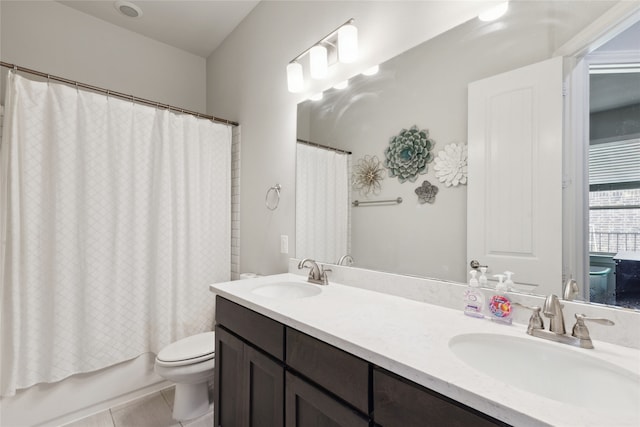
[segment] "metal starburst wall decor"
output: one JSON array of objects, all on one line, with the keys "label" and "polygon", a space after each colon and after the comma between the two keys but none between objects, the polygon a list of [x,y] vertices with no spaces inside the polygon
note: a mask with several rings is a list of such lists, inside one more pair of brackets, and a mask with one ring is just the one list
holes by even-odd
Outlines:
[{"label": "metal starburst wall decor", "polygon": [[381,182],[384,177],[384,168],[382,164],[376,156],[367,156],[358,160],[354,167],[352,177],[352,182],[353,188],[359,191],[364,196],[372,193],[376,195],[381,191]]}]

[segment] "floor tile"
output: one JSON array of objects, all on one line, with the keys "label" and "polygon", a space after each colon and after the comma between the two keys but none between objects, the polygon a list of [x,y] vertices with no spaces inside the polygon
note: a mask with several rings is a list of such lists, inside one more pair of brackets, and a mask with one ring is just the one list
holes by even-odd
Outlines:
[{"label": "floor tile", "polygon": [[211,411],[206,414],[200,417],[193,420],[186,421],[182,421],[181,424],[185,427],[212,427],[214,423],[214,415],[212,411]]},{"label": "floor tile", "polygon": [[175,394],[175,386],[172,386],[172,387],[161,390],[161,392],[167,403],[172,409],[173,407],[174,400]]},{"label": "floor tile", "polygon": [[114,427],[114,423],[109,410],[107,410],[93,415],[71,423],[63,426],[65,427]]},{"label": "floor tile", "polygon": [[112,415],[115,422],[115,427],[180,427],[179,423],[172,419],[171,412],[171,408],[167,403],[160,391],[151,395],[120,406],[112,409]]}]

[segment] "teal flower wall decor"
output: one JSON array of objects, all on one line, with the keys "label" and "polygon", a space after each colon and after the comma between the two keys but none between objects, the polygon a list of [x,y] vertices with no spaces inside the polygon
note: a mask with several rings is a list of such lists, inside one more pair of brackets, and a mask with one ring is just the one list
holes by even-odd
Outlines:
[{"label": "teal flower wall decor", "polygon": [[437,186],[431,184],[429,181],[425,180],[420,187],[416,188],[414,192],[418,195],[418,199],[421,204],[428,203],[434,204],[435,198],[439,190]]},{"label": "teal flower wall decor", "polygon": [[414,125],[408,130],[404,129],[397,135],[390,138],[389,145],[384,151],[385,157],[384,166],[388,169],[390,177],[398,177],[401,184],[406,181],[415,182],[418,175],[427,173],[427,164],[433,161],[433,155],[431,151],[435,143],[429,136],[428,130],[420,130]]}]

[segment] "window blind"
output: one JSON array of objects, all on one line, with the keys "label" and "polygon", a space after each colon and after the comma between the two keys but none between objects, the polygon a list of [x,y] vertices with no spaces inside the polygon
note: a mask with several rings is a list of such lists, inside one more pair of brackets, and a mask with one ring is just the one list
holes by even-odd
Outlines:
[{"label": "window blind", "polygon": [[614,184],[640,182],[640,138],[624,140],[591,145],[589,148],[589,185]]}]

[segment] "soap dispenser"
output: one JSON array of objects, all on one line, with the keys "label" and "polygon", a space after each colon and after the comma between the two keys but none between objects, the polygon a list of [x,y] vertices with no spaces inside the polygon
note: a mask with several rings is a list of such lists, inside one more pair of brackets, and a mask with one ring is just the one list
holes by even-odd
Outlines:
[{"label": "soap dispenser", "polygon": [[507,291],[511,291],[515,290],[514,285],[514,281],[513,283],[512,277],[514,274],[513,272],[509,271],[505,271],[504,274],[506,276],[505,285]]},{"label": "soap dispenser", "polygon": [[488,286],[488,281],[486,276],[487,268],[488,267],[480,267],[481,274],[479,280],[478,279],[479,285],[480,287],[485,288]]},{"label": "soap dispenser", "polygon": [[505,275],[501,274],[494,275],[498,280],[496,287],[497,294],[491,297],[489,304],[489,308],[492,314],[491,319],[498,322],[510,325],[512,321],[511,315],[512,311],[511,302],[504,293],[507,291],[507,287],[504,281]]},{"label": "soap dispenser", "polygon": [[484,296],[479,289],[479,283],[476,278],[477,270],[470,270],[471,279],[469,281],[469,285],[464,293],[464,314],[473,317],[480,318],[484,318],[483,310],[484,302]]}]

